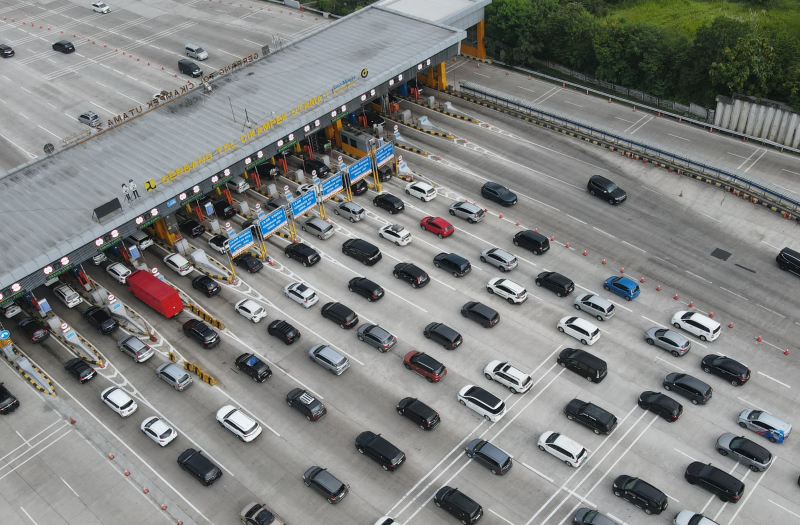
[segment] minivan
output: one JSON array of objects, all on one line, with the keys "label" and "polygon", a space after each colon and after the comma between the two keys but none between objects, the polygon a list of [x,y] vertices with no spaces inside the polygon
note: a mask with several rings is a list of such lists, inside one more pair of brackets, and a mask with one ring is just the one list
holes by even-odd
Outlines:
[{"label": "minivan", "polygon": [[192,44],[186,44],[185,49],[186,55],[191,58],[194,58],[201,61],[207,59],[209,56],[205,50],[199,46]]},{"label": "minivan", "polygon": [[694,405],[705,404],[711,399],[714,390],[706,383],[690,375],[681,373],[670,373],[665,378],[663,382],[663,387],[668,391],[674,390],[675,392],[688,398]]},{"label": "minivan", "polygon": [[724,502],[738,503],[744,491],[745,485],[738,479],[718,468],[698,461],[693,461],[686,469],[685,474],[685,478],[691,485],[699,485],[715,494]]},{"label": "minivan", "polygon": [[192,377],[182,368],[171,362],[159,366],[156,370],[156,375],[179,392],[185,390],[192,385],[193,381]]},{"label": "minivan", "polygon": [[613,492],[615,496],[622,498],[642,509],[648,514],[659,514],[668,507],[668,499],[665,493],[641,479],[635,477],[624,475],[620,475],[613,481]]},{"label": "minivan", "polygon": [[578,349],[566,348],[559,355],[557,359],[558,364],[574,372],[592,382],[599,383],[607,376],[607,365],[605,361],[583,350]]},{"label": "minivan", "polygon": [[320,240],[327,239],[334,235],[335,232],[334,225],[322,219],[315,217],[313,217],[305,221],[305,222],[301,227],[302,231],[306,231],[315,236]]},{"label": "minivan", "polygon": [[462,307],[461,312],[464,317],[471,319],[479,323],[485,328],[490,328],[498,323],[500,319],[498,312],[491,308],[479,302],[472,301],[467,303]]},{"label": "minivan", "polygon": [[504,475],[513,467],[513,462],[511,456],[488,441],[480,439],[474,439],[466,446],[465,451],[467,456],[486,467],[495,475]]},{"label": "minivan", "polygon": [[239,194],[243,193],[250,188],[249,183],[240,176],[236,176],[229,180],[225,185],[232,191]]},{"label": "minivan", "polygon": [[199,77],[202,75],[202,71],[198,65],[191,61],[187,59],[182,59],[178,61],[179,71],[184,74],[190,75],[192,77]]},{"label": "minivan", "polygon": [[138,246],[141,251],[153,245],[154,243],[151,237],[145,232],[140,230],[135,232],[128,237],[133,240]]},{"label": "minivan", "polygon": [[781,270],[788,271],[800,276],[800,253],[785,246],[780,252],[776,258],[777,263]]},{"label": "minivan", "polygon": [[463,341],[462,337],[459,333],[442,323],[433,322],[426,326],[422,334],[428,339],[431,339],[438,343],[443,345],[448,350],[452,350],[459,346]]},{"label": "minivan", "polygon": [[343,243],[342,248],[343,253],[363,263],[364,265],[371,266],[381,260],[382,255],[379,249],[374,245],[361,239],[349,239]]},{"label": "minivan", "polygon": [[128,335],[118,341],[118,347],[120,351],[127,354],[133,358],[135,362],[140,363],[146,361],[152,357],[155,352],[153,348],[143,342],[134,335]]},{"label": "minivan", "polygon": [[379,434],[374,433],[370,431],[364,431],[355,439],[355,446],[359,453],[366,455],[372,458],[381,465],[384,470],[393,472],[397,470],[406,458],[405,454],[395,446]]},{"label": "minivan", "polygon": [[537,232],[528,230],[522,232],[518,232],[513,239],[514,246],[520,246],[529,249],[539,256],[550,249],[550,242],[547,237]]},{"label": "minivan", "polygon": [[714,341],[720,336],[721,330],[721,325],[709,317],[697,312],[679,311],[674,314],[671,321],[676,328],[682,329],[698,337],[704,341]]},{"label": "minivan", "polygon": [[471,265],[468,260],[454,253],[450,253],[442,252],[435,256],[433,260],[434,264],[437,268],[443,268],[451,273],[456,277],[462,277],[471,271]]},{"label": "minivan", "polygon": [[226,200],[220,200],[213,203],[213,206],[216,214],[220,217],[224,219],[228,219],[232,217],[236,214],[235,208]]}]

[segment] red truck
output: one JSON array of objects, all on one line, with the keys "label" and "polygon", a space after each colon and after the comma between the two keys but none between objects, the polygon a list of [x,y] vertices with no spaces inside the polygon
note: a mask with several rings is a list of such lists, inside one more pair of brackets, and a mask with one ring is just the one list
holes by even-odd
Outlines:
[{"label": "red truck", "polygon": [[126,283],[129,290],[137,297],[166,317],[170,318],[178,314],[184,307],[178,292],[174,288],[163,282],[146,270],[136,270],[126,277]]}]

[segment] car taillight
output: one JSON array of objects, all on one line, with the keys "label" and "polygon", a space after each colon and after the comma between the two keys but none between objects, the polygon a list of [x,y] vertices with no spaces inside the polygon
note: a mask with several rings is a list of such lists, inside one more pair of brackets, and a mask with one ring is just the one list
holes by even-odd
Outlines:
[{"label": "car taillight", "polygon": [[373,299],[377,299],[378,297],[378,296],[373,294],[372,297]]},{"label": "car taillight", "polygon": [[417,284],[421,284],[421,278],[419,277],[416,278]]},{"label": "car taillight", "polygon": [[672,415],[672,417],[671,415],[672,419],[677,419],[677,415]]}]

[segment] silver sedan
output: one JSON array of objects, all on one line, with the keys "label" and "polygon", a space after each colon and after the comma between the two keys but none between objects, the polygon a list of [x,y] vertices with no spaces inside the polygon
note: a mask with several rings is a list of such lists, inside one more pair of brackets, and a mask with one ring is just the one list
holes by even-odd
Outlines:
[{"label": "silver sedan", "polygon": [[648,344],[654,345],[670,352],[673,356],[678,357],[682,356],[689,352],[692,342],[682,335],[674,331],[657,327],[653,327],[645,332],[645,339]]},{"label": "silver sedan", "polygon": [[724,456],[729,456],[741,463],[747,466],[754,472],[760,472],[764,471],[771,465],[773,457],[767,449],[746,438],[738,436],[732,433],[724,433],[718,439],[715,447],[720,454]]}]

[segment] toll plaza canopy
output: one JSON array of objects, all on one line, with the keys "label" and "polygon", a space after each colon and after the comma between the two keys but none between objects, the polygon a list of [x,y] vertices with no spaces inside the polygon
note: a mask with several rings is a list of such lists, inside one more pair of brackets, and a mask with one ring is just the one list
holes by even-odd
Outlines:
[{"label": "toll plaza canopy", "polygon": [[492,2],[489,0],[384,0],[378,4],[384,8],[400,13],[420,17],[430,21],[460,29],[466,29],[484,20],[484,7]]},{"label": "toll plaza canopy", "polygon": [[[98,253],[98,247],[113,237],[125,237],[153,221],[178,210],[189,192],[211,192],[218,177],[229,168],[233,175],[243,173],[246,160],[257,152],[268,159],[295,142],[324,128],[376,96],[457,54],[465,31],[373,5],[317,30],[226,71],[204,72],[204,78],[191,81],[195,87],[168,100],[137,107],[104,124],[104,131],[0,175],[0,302],[44,283],[48,266],[59,268],[59,261],[74,265]],[[136,186],[138,199],[131,190],[131,180]],[[122,207],[114,210],[117,198]]]}]

